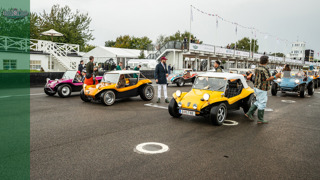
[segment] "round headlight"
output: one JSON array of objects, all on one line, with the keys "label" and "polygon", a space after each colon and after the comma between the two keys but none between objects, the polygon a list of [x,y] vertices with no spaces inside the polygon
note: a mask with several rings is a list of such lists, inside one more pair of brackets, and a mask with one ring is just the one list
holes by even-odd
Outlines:
[{"label": "round headlight", "polygon": [[210,95],[206,93],[206,94],[203,95],[203,99],[207,101],[208,99],[209,101]]},{"label": "round headlight", "polygon": [[277,80],[278,83],[282,81],[281,80],[279,77]]},{"label": "round headlight", "polygon": [[311,76],[309,77],[313,78],[315,77]]},{"label": "round headlight", "polygon": [[298,85],[299,81],[298,78],[297,80],[296,78],[295,83],[297,83]]},{"label": "round headlight", "polygon": [[181,96],[181,92],[182,91],[178,90],[177,89],[176,94],[179,98]]},{"label": "round headlight", "polygon": [[84,88],[88,85],[85,84],[83,84],[83,88]]},{"label": "round headlight", "polygon": [[49,83],[47,82],[51,79],[50,78],[46,78],[46,82]]},{"label": "round headlight", "polygon": [[180,101],[178,104],[179,108],[180,107],[182,106],[182,102]]},{"label": "round headlight", "polygon": [[193,109],[197,109],[197,104],[194,104],[193,107]]}]

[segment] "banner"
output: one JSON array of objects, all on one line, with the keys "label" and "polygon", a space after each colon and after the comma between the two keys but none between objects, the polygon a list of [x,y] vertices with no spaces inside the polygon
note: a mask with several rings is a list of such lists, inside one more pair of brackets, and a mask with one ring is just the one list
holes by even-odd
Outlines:
[{"label": "banner", "polygon": [[200,44],[190,43],[190,48],[189,48],[190,50],[199,51],[204,51],[214,53],[215,51],[215,47],[211,45]]}]

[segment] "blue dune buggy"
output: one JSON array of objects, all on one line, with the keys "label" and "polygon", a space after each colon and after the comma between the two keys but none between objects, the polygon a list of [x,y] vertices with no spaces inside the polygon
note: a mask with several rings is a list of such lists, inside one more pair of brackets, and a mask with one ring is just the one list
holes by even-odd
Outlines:
[{"label": "blue dune buggy", "polygon": [[276,96],[277,92],[277,91],[281,91],[282,93],[289,92],[294,92],[299,94],[301,98],[304,98],[306,94],[313,95],[314,91],[314,88],[313,79],[307,75],[308,72],[298,71],[284,71],[283,73],[283,77],[280,79],[274,80],[272,85],[271,92],[273,96]]}]

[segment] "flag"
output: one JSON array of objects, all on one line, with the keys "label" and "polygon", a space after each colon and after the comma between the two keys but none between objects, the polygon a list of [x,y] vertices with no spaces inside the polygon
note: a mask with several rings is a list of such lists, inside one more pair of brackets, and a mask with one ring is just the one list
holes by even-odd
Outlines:
[{"label": "flag", "polygon": [[237,36],[237,25],[236,23],[235,32]]},{"label": "flag", "polygon": [[216,28],[218,28],[218,18],[216,16]]},{"label": "flag", "polygon": [[192,6],[191,9],[190,20],[193,21],[193,15]]}]

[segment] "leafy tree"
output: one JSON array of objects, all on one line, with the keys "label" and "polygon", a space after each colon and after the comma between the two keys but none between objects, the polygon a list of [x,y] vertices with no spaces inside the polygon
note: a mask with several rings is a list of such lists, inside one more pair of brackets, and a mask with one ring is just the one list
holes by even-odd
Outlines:
[{"label": "leafy tree", "polygon": [[[22,38],[29,38],[30,36],[30,13],[28,16],[18,19],[11,19],[1,14],[0,17],[0,35],[2,36],[6,36]],[[5,11],[9,11],[13,9],[8,9],[0,8],[0,12],[2,13]],[[18,9],[24,11],[26,10],[20,9]]]},{"label": "leafy tree", "polygon": [[[239,40],[236,44],[237,49],[242,50],[250,51],[250,39],[247,37],[242,38],[244,39]],[[258,52],[259,47],[258,42],[258,40],[256,39],[252,39],[251,51],[253,51],[253,46],[254,48],[254,52]],[[230,47],[234,47],[236,45],[233,43],[231,43]]]},{"label": "leafy tree", "polygon": [[279,52],[270,54],[271,56],[275,56],[276,55],[278,57],[282,57],[286,56],[282,53]]},{"label": "leafy tree", "polygon": [[55,37],[54,40],[58,42],[76,44],[80,44],[80,50],[83,50],[86,45],[90,40],[94,40],[92,32],[89,27],[92,19],[89,17],[88,13],[80,13],[79,9],[74,12],[73,13],[69,6],[60,7],[60,5],[53,5],[50,12],[43,11],[43,13],[37,14],[33,13],[30,20],[31,24],[31,29],[30,38],[36,39],[51,40],[51,37],[45,36],[40,36],[40,32],[46,31],[52,29],[53,29],[65,35],[61,37]]},{"label": "leafy tree", "polygon": [[107,40],[109,41],[105,41],[105,47],[114,47],[116,43],[116,42],[112,40]]},{"label": "leafy tree", "polygon": [[[157,45],[159,45],[159,47],[160,47],[166,44],[167,42],[172,41],[178,41],[183,42],[184,38],[186,37],[188,40],[189,43],[190,32],[186,31],[182,33],[178,30],[177,32],[172,35],[168,36],[163,35],[159,35],[156,41]],[[195,40],[199,40],[192,34],[191,33],[191,38]],[[203,42],[203,41],[199,41],[201,45]]]},{"label": "leafy tree", "polygon": [[95,48],[96,46],[88,44],[86,44],[82,50],[84,52],[88,52]]},{"label": "leafy tree", "polygon": [[148,47],[153,42],[149,38],[145,36],[140,38],[138,37],[133,37],[135,36],[130,37],[129,35],[124,35],[116,38],[116,41],[110,40],[106,41],[105,44],[106,47],[113,47],[122,48],[135,49],[146,50]]},{"label": "leafy tree", "polygon": [[142,49],[138,58],[139,59],[145,59],[144,49],[143,51]]}]

